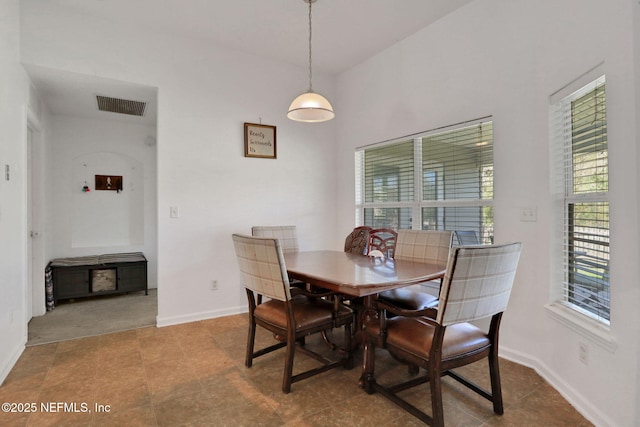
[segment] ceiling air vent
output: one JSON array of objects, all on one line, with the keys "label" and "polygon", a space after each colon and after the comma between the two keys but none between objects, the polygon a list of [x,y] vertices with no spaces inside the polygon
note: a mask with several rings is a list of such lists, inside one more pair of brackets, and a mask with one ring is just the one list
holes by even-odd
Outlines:
[{"label": "ceiling air vent", "polygon": [[102,111],[139,116],[143,116],[146,106],[146,102],[107,97],[98,95],[97,98],[98,109]]}]

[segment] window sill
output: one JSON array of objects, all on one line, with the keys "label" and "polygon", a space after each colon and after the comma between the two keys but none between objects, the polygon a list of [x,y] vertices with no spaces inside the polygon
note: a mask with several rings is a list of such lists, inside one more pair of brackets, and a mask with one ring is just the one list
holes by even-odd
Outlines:
[{"label": "window sill", "polygon": [[616,340],[612,337],[608,328],[594,320],[582,315],[559,303],[553,303],[545,306],[546,311],[551,317],[573,331],[589,339],[613,354],[617,348]]}]

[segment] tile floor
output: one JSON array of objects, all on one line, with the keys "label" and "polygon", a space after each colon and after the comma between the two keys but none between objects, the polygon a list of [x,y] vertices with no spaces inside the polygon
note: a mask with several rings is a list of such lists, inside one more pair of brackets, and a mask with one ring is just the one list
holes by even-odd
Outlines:
[{"label": "tile floor", "polygon": [[[368,395],[358,387],[359,365],[349,371],[340,368],[294,384],[291,393],[286,395],[281,392],[283,350],[256,359],[251,370],[243,366],[246,335],[246,314],[162,328],[151,327],[27,348],[0,389],[0,401],[21,404],[35,403],[37,411],[30,413],[0,413],[0,426],[337,426],[381,424],[387,426],[418,426],[423,424],[379,395]],[[449,378],[445,378],[445,421],[448,426],[592,426],[531,369],[503,360],[501,365],[506,413],[502,416],[493,415],[490,403],[461,388]],[[376,371],[382,384],[388,376],[406,375],[406,368],[400,367],[381,352]],[[427,385],[406,392],[416,405],[429,404]],[[466,369],[470,377],[484,377],[487,367],[483,364]],[[296,354],[296,369],[316,362],[301,354]],[[256,346],[272,342],[272,336],[260,332]],[[44,412],[40,402],[48,403],[51,412]],[[76,403],[76,412],[69,411],[71,403]],[[308,339],[308,345],[324,345]]]}]

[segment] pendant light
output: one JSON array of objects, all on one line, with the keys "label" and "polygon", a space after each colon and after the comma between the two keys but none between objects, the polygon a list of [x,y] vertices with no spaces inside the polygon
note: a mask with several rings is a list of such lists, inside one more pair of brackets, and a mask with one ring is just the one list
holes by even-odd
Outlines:
[{"label": "pendant light", "polygon": [[309,55],[308,59],[309,63],[309,87],[307,92],[300,95],[294,99],[289,108],[287,116],[291,120],[303,122],[322,122],[330,120],[335,117],[332,106],[325,97],[312,91],[312,33],[311,16],[312,4],[318,0],[302,0],[309,5]]}]

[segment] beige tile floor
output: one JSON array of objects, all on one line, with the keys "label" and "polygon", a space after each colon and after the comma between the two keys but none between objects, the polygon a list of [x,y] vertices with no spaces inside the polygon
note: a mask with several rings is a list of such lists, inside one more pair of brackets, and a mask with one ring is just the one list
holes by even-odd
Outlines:
[{"label": "beige tile floor", "polygon": [[[340,368],[294,384],[291,393],[286,395],[281,392],[283,350],[256,359],[251,370],[243,366],[246,337],[246,314],[163,328],[150,327],[27,348],[0,389],[0,402],[23,404],[36,403],[36,412],[8,413],[0,412],[0,426],[350,426],[380,424],[387,426],[417,426],[422,424],[379,395],[369,395],[358,388],[359,366],[347,371]],[[445,421],[447,426],[591,426],[561,396],[532,370],[503,359],[501,366],[506,413],[502,416],[493,415],[490,402],[473,395],[448,379],[444,379]],[[381,384],[389,377],[407,373],[381,351],[376,371]],[[413,403],[425,408],[429,401],[427,385],[406,392]],[[64,406],[59,406],[59,412],[45,412],[41,406],[42,401],[55,409],[59,403],[75,403],[77,412],[65,411]],[[465,369],[468,375],[475,378],[485,377],[486,368],[483,364]],[[317,363],[299,353],[296,357],[296,370]],[[265,333],[259,333],[257,345],[271,342],[272,337]],[[310,339],[307,345],[324,346]]]}]

